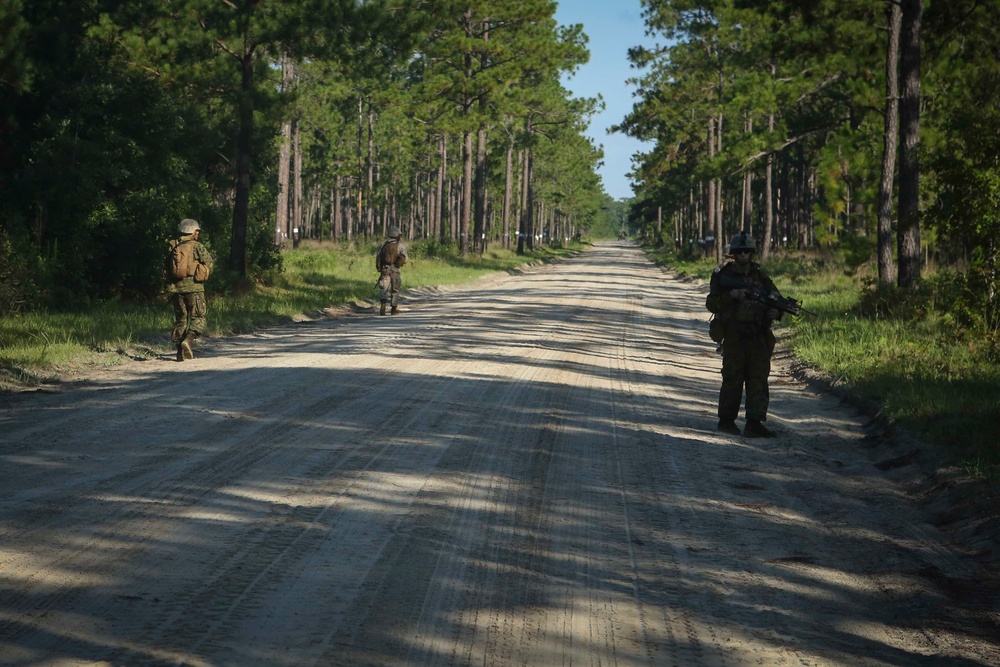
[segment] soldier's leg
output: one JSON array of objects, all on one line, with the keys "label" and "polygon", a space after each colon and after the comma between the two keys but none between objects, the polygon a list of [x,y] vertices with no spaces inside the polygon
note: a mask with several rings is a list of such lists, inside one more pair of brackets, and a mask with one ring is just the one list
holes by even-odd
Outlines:
[{"label": "soldier's leg", "polygon": [[769,391],[768,382],[775,339],[773,334],[769,331],[764,335],[750,342],[747,356],[746,373],[746,419],[762,422],[766,420],[769,403]]},{"label": "soldier's leg", "polygon": [[380,294],[380,315],[386,315],[386,306],[390,299],[391,295],[391,280],[388,274],[384,268],[379,280]]},{"label": "soldier's leg", "polygon": [[724,342],[722,369],[722,386],[720,390],[718,414],[720,422],[733,422],[738,415],[743,395],[743,390],[746,374],[747,342],[743,340],[732,340],[728,339]]},{"label": "soldier's leg", "polygon": [[178,355],[182,360],[189,360],[194,358],[193,349],[193,343],[207,326],[206,318],[207,304],[204,293],[190,293],[184,295],[189,321],[188,329],[179,345]]},{"label": "soldier's leg", "polygon": [[197,292],[189,295],[188,306],[190,317],[190,322],[188,328],[188,337],[190,341],[199,338],[207,328],[207,300],[204,292]]},{"label": "soldier's leg", "polygon": [[171,341],[176,344],[180,343],[186,333],[188,325],[188,312],[183,294],[173,294],[170,298],[175,320],[171,333]]},{"label": "soldier's leg", "polygon": [[396,314],[398,311],[398,295],[401,288],[401,275],[398,269],[394,269],[391,274],[391,314]]}]

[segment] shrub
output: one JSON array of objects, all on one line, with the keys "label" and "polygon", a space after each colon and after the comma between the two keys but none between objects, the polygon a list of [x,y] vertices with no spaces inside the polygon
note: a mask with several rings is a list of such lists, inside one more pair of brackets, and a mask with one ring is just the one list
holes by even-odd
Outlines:
[{"label": "shrub", "polygon": [[18,312],[27,304],[37,300],[38,296],[38,291],[34,278],[34,273],[30,265],[29,254],[20,249],[16,249],[7,234],[1,234],[0,239],[0,315],[10,314]]}]

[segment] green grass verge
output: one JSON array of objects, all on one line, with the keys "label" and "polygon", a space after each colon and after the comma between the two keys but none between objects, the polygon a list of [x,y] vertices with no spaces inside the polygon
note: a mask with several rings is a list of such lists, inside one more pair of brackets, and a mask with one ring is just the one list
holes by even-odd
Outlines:
[{"label": "green grass verge", "polygon": [[[114,366],[135,359],[151,358],[173,350],[168,338],[173,318],[167,299],[149,304],[107,303],[83,312],[63,313],[33,311],[0,317],[0,392],[29,387],[89,369]],[[376,244],[305,243],[283,254],[285,271],[248,290],[227,290],[221,285],[209,283],[209,336],[224,336],[289,322],[303,315],[317,315],[327,308],[376,298],[374,259]],[[559,249],[544,247],[519,255],[511,251],[490,249],[481,256],[460,257],[453,247],[418,241],[410,247],[411,260],[404,269],[404,289],[469,283],[488,273],[510,271],[529,263],[548,261],[577,252],[582,246]]]},{"label": "green grass verge", "polygon": [[[782,326],[790,328],[790,343],[796,356],[813,367],[846,383],[854,394],[875,403],[884,414],[943,451],[972,474],[1000,482],[1000,364],[990,352],[990,342],[955,327],[951,317],[929,302],[894,316],[866,316],[864,280],[858,275],[847,275],[835,258],[801,254],[779,254],[764,265],[783,294],[802,300],[804,306],[820,317],[784,318]],[[682,275],[708,279],[716,265],[713,260],[683,259],[666,252],[649,251],[654,260]]]}]

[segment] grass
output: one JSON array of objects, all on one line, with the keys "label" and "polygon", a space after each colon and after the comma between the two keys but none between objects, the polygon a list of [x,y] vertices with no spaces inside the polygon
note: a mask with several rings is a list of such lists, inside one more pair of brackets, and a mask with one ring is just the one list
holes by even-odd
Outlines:
[{"label": "grass", "polygon": [[[139,304],[109,303],[81,312],[66,313],[35,311],[0,317],[0,391],[34,386],[92,368],[110,367],[135,359],[151,358],[173,350],[168,337],[173,318],[168,301],[163,297],[154,303]],[[221,336],[246,332],[295,320],[304,315],[316,316],[326,308],[376,299],[374,259],[376,244],[352,244],[338,245],[306,242],[283,255],[285,271],[243,293],[221,290],[222,286],[209,283],[209,336]],[[576,252],[580,246],[566,249],[539,248],[521,255],[500,249],[461,258],[452,247],[418,241],[410,247],[410,261],[403,270],[404,289],[467,283],[489,273],[511,271],[528,263],[548,261]]]},{"label": "grass", "polygon": [[[855,395],[874,402],[882,413],[944,452],[969,473],[997,482],[1000,478],[1000,366],[987,341],[955,327],[951,317],[932,303],[891,316],[867,316],[864,301],[863,275],[847,275],[833,258],[799,254],[777,255],[764,266],[783,294],[793,296],[820,317],[784,318],[782,326],[788,326],[790,343],[796,356],[813,367],[847,384]],[[682,275],[708,279],[716,264],[714,260],[677,258],[669,254],[652,252],[654,259]]]}]

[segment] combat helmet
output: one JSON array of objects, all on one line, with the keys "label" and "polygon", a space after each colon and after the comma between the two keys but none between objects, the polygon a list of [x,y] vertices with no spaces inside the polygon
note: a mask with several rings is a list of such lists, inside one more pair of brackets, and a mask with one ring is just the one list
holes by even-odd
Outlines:
[{"label": "combat helmet", "polygon": [[746,251],[755,252],[756,248],[754,238],[744,230],[734,236],[731,241],[728,253],[733,254],[739,251]]},{"label": "combat helmet", "polygon": [[387,232],[387,236],[391,238],[396,238],[401,237],[401,229],[397,226],[391,226]]},{"label": "combat helmet", "polygon": [[193,233],[200,230],[200,225],[195,219],[184,219],[179,224],[179,229],[180,233],[185,235]]}]

